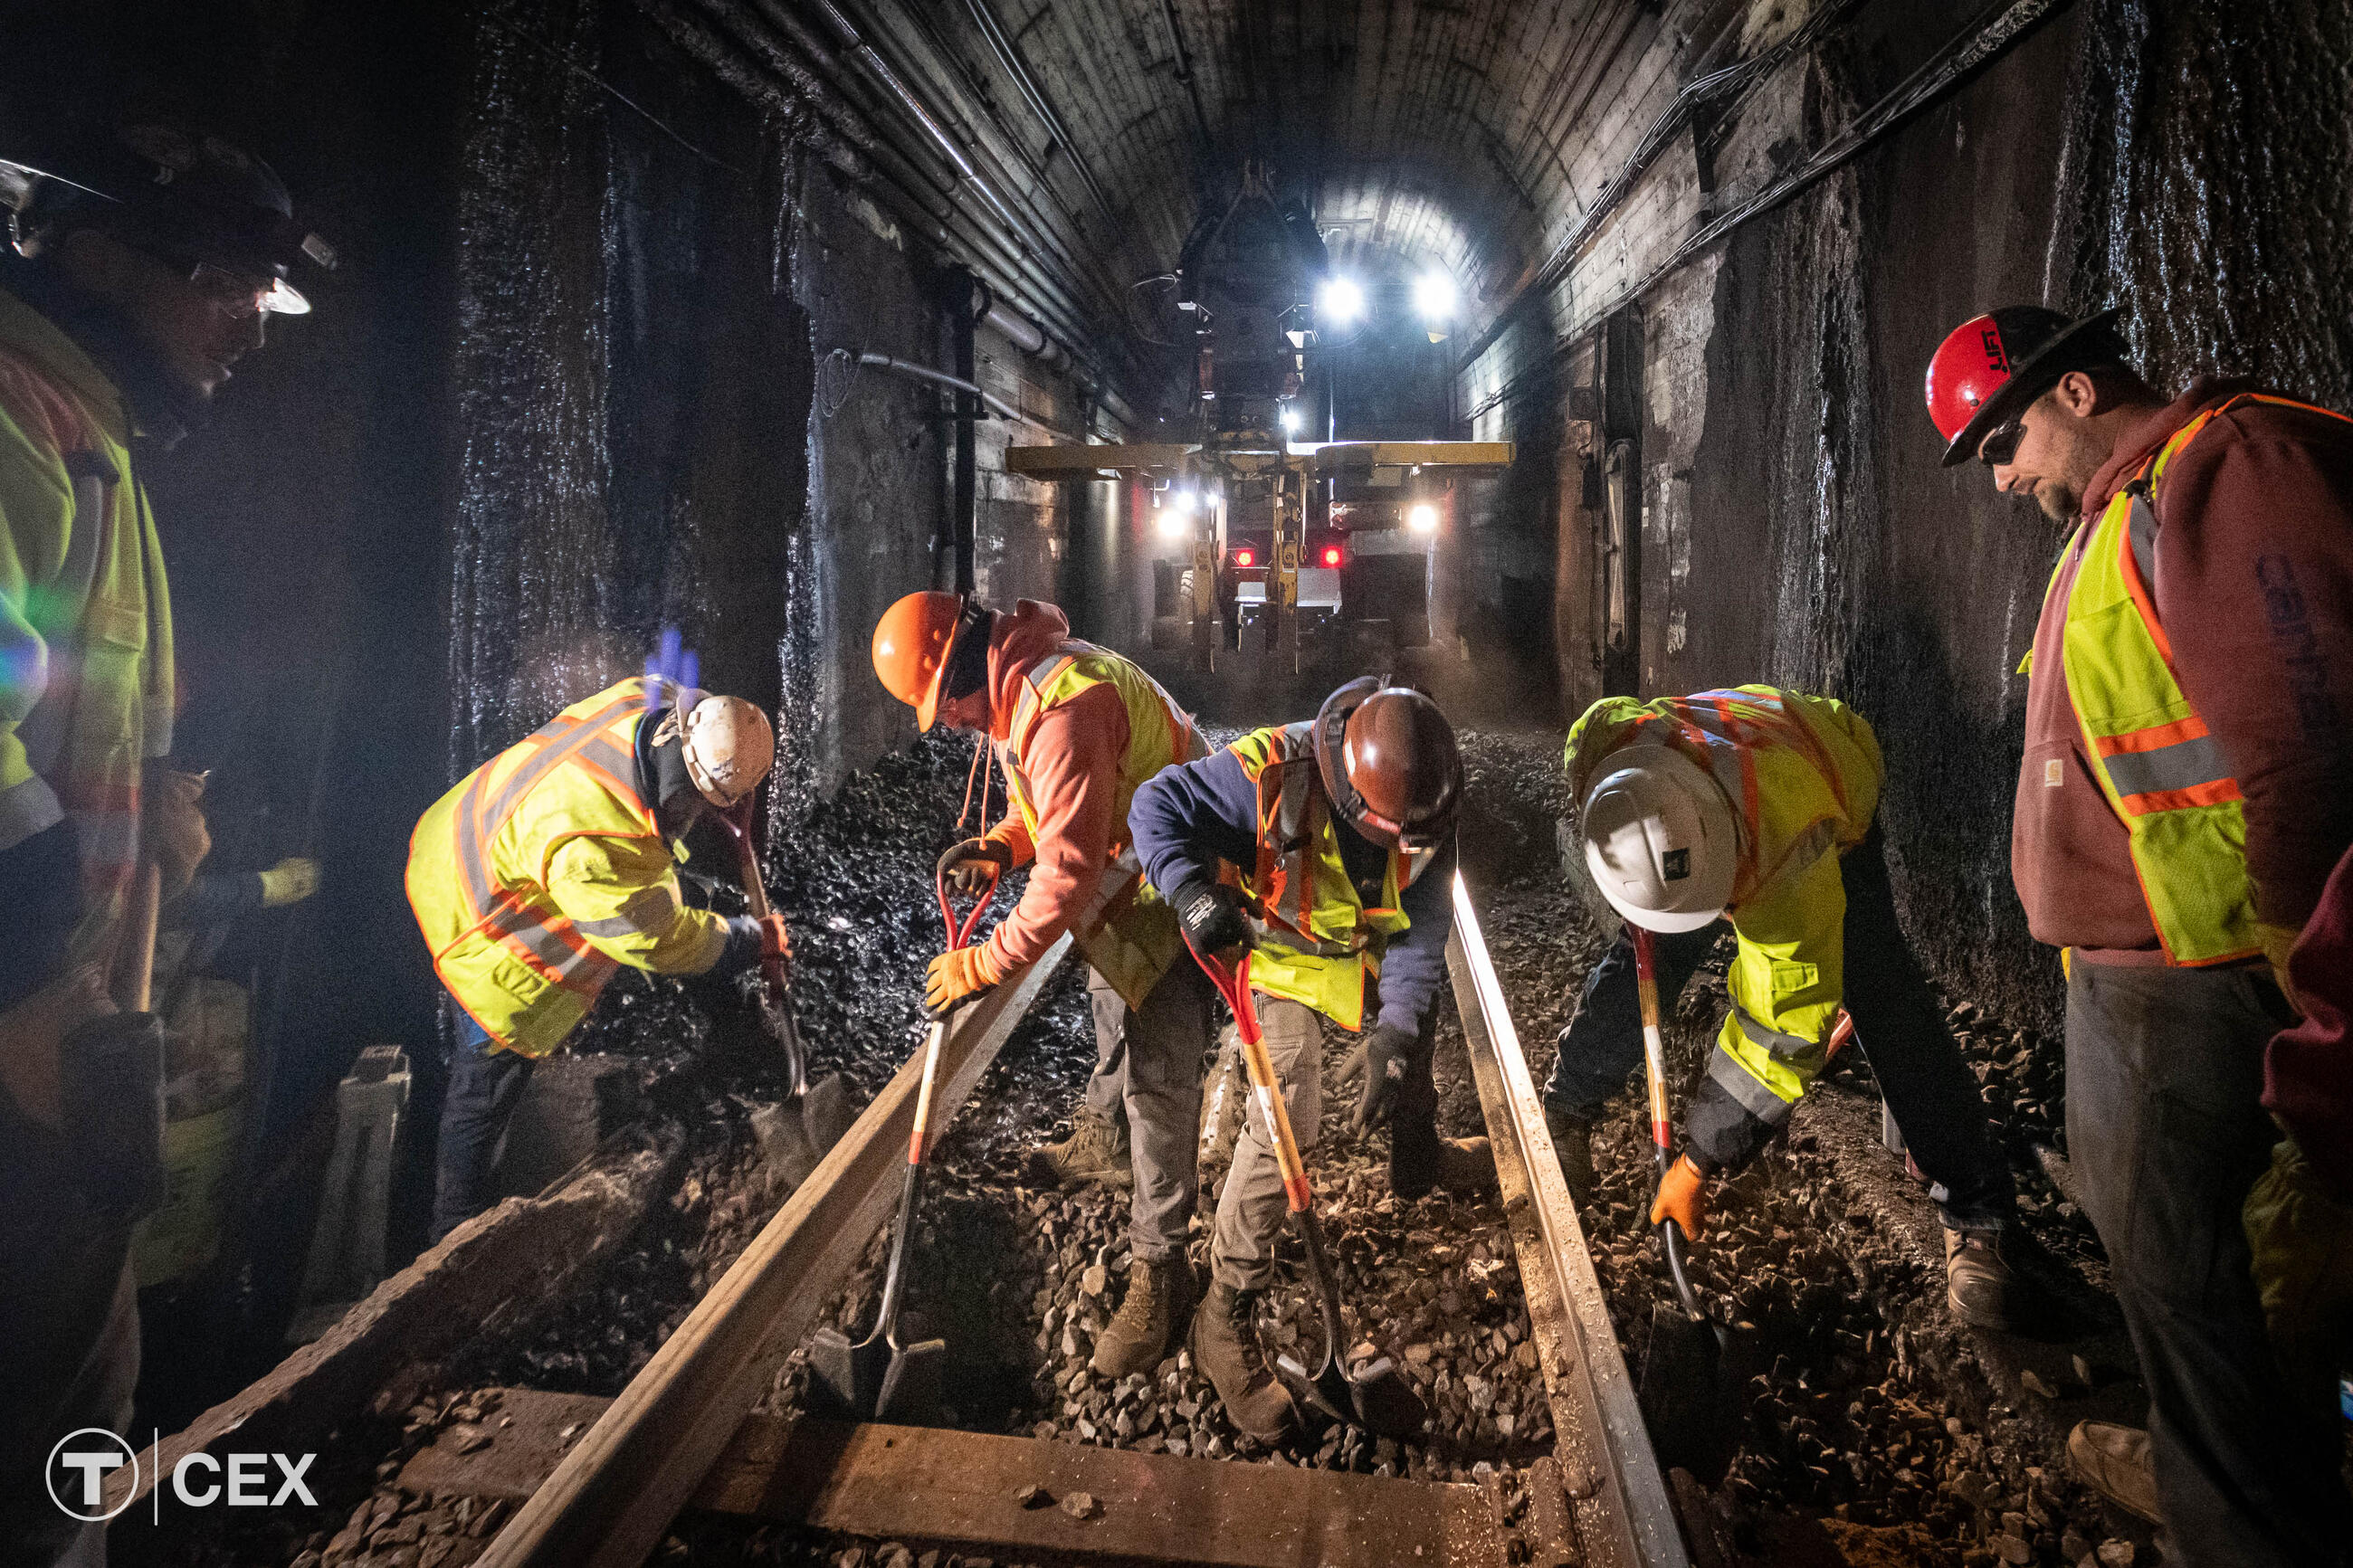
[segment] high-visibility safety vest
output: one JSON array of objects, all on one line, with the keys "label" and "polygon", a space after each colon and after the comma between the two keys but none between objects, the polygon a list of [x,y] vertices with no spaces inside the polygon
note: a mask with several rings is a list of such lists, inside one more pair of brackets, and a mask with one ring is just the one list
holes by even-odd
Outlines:
[{"label": "high-visibility safety vest", "polygon": [[1040,716],[1100,684],[1116,689],[1127,712],[1129,735],[1114,784],[1110,858],[1071,928],[1074,941],[1095,971],[1133,1007],[1139,1008],[1182,950],[1182,932],[1171,910],[1145,879],[1126,826],[1129,809],[1139,786],[1164,768],[1208,754],[1189,717],[1145,670],[1115,653],[1077,639],[1067,639],[1025,671],[1006,738],[998,746],[1010,797],[1034,845],[1040,828],[1025,768],[1030,740]]},{"label": "high-visibility safety vest", "polygon": [[566,709],[549,724],[473,771],[425,813],[412,837],[406,879],[408,896],[445,987],[499,1046],[534,1058],[553,1052],[588,1013],[600,991],[622,963],[666,973],[699,973],[718,962],[727,929],[720,916],[682,905],[673,851],[661,834],[636,753],[635,735],[647,712],[646,681],[635,677]]},{"label": "high-visibility safety vest", "polygon": [[2080,562],[2066,595],[2062,658],[2071,702],[2084,736],[2092,773],[2127,831],[2130,856],[2164,953],[2170,964],[2198,966],[2241,961],[2262,952],[2246,863],[2242,795],[2220,745],[2179,684],[2153,595],[2158,519],[2153,498],[2168,465],[2214,417],[2246,404],[2272,404],[2346,417],[2288,399],[2245,393],[2200,413],[2176,431],[2113,497],[2097,520],[2079,525],[2046,590],[2046,603],[2080,549]]},{"label": "high-visibility safety vest", "polygon": [[1230,746],[1257,790],[1257,853],[1254,866],[1236,874],[1255,935],[1249,976],[1254,988],[1303,1004],[1351,1030],[1362,1029],[1366,984],[1377,981],[1386,943],[1411,925],[1401,906],[1401,894],[1436,858],[1436,851],[1388,853],[1378,905],[1366,908],[1345,866],[1314,750],[1312,721],[1246,733]]},{"label": "high-visibility safety vest", "polygon": [[1759,1120],[1778,1126],[1820,1070],[1842,996],[1844,890],[1839,854],[1862,840],[1870,829],[1884,776],[1880,749],[1869,724],[1841,701],[1762,686],[1746,686],[1642,703],[1623,697],[1595,703],[1570,731],[1565,763],[1579,800],[1606,769],[1609,754],[1632,744],[1667,744],[1710,772],[1739,815],[1740,856],[1729,911],[1739,948],[1727,982],[1732,1004],[1709,1064],[1710,1077]]},{"label": "high-visibility safety vest", "polygon": [[102,957],[113,947],[138,856],[143,765],[170,752],[176,697],[172,615],[165,570],[153,516],[133,466],[133,416],[122,394],[94,360],[42,313],[0,290],[0,849],[69,818],[80,858],[86,916],[69,945],[69,964]]}]

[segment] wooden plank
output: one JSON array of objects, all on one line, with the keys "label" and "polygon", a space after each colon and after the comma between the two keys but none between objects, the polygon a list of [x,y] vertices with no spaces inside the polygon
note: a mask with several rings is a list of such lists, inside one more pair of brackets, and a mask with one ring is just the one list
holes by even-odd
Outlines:
[{"label": "wooden plank", "polygon": [[[703,1508],[856,1534],[948,1544],[985,1544],[1008,1552],[1064,1554],[1084,1562],[1188,1563],[1224,1568],[1296,1568],[1363,1563],[1504,1564],[1505,1542],[1488,1496],[1475,1484],[1424,1482],[944,1430],[807,1422],[750,1424],[695,1501]],[[1059,1505],[1080,1492],[1094,1500],[1085,1518]],[[1031,1484],[1041,1489],[1026,1507],[1019,1496]]]},{"label": "wooden plank", "polygon": [[[734,1430],[859,1265],[868,1244],[892,1210],[913,1115],[921,1060],[913,1055],[859,1120],[493,1542],[480,1562],[487,1568],[637,1568],[725,1447]],[[943,1127],[959,1110],[1034,998],[1071,949],[1067,933],[1035,965],[1008,978],[955,1017],[944,1045],[938,1095]]]},{"label": "wooden plank", "polygon": [[[1666,1483],[1649,1438],[1530,1074],[1462,875],[1457,872],[1452,890],[1455,919],[1447,958],[1514,1237],[1532,1322],[1539,1324],[1540,1361],[1555,1401],[1558,1458],[1587,1562],[1620,1568],[1689,1568]],[[1543,1349],[1547,1336],[1559,1351]]]},{"label": "wooden plank", "polygon": [[[1501,1568],[1511,1557],[1492,1489],[1471,1484],[1419,1482],[930,1428],[754,1415],[744,1423],[688,1506],[700,1510],[906,1542],[1110,1561],[1208,1563],[1221,1568],[1293,1568],[1380,1562]],[[527,1500],[550,1477],[565,1447],[612,1403],[593,1397],[504,1389],[492,1418],[477,1428],[448,1428],[406,1463],[398,1484],[417,1493]],[[1536,1568],[1575,1560],[1539,1547],[1525,1558]],[[1082,1515],[1060,1506],[1079,1492],[1093,1500]]]}]

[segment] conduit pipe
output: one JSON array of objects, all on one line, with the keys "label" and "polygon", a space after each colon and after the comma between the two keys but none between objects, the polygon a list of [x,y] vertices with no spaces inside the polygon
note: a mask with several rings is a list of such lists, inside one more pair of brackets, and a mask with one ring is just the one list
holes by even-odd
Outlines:
[{"label": "conduit pipe", "polygon": [[987,0],[965,0],[966,7],[1003,68],[1008,72],[1043,126],[1061,148],[1103,218],[1115,227],[1118,221],[1103,191],[1080,153],[1073,140],[1039,83],[1033,78]]},{"label": "conduit pipe", "polygon": [[1008,420],[1027,424],[1071,444],[1086,444],[1086,437],[1047,424],[979,387],[976,383],[909,361],[871,352],[860,352],[855,358],[859,366],[874,368],[934,384],[944,388],[977,397],[985,405]]}]

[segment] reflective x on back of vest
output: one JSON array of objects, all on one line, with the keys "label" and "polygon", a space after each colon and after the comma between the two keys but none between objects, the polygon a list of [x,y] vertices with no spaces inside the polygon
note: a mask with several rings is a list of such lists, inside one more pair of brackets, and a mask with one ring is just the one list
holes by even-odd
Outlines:
[{"label": "reflective x on back of vest", "polygon": [[1072,925],[1073,937],[1092,967],[1133,1007],[1139,1007],[1180,952],[1182,937],[1173,914],[1145,881],[1129,838],[1126,818],[1140,784],[1168,766],[1208,754],[1191,719],[1144,669],[1115,653],[1077,639],[1068,639],[1026,671],[1006,740],[998,746],[1010,797],[1034,844],[1040,829],[1026,770],[1029,742],[1039,717],[1098,684],[1111,685],[1121,697],[1128,721],[1128,743],[1120,760],[1113,801],[1112,857]]},{"label": "reflective x on back of vest", "polygon": [[2158,529],[2154,493],[2169,461],[2215,417],[2246,403],[2268,403],[2346,417],[2287,399],[2244,393],[2198,415],[2178,430],[2113,498],[2090,530],[2063,616],[2063,663],[2069,693],[2095,778],[2126,828],[2136,872],[2165,955],[2175,965],[2193,966],[2241,961],[2260,952],[2244,851],[2243,798],[2218,742],[2180,687],[2154,599],[2155,548]]}]

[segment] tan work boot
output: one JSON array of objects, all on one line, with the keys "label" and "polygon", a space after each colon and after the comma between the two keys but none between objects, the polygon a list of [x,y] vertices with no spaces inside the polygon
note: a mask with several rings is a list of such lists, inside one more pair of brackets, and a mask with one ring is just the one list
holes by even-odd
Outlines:
[{"label": "tan work boot", "polygon": [[1181,1255],[1161,1262],[1132,1258],[1127,1272],[1127,1288],[1120,1306],[1096,1342],[1090,1365],[1096,1374],[1115,1380],[1137,1372],[1150,1373],[1170,1352],[1176,1334],[1195,1305],[1198,1293],[1190,1263]]},{"label": "tan work boot", "polygon": [[2029,1315],[2030,1289],[2001,1256],[1998,1235],[1959,1232],[1947,1227],[1944,1232],[1947,1262],[1948,1307],[1956,1318],[1968,1326],[2000,1331],[2017,1331]]},{"label": "tan work boot", "polygon": [[1215,1279],[1193,1319],[1188,1342],[1195,1363],[1210,1381],[1235,1427],[1270,1447],[1282,1442],[1293,1431],[1298,1415],[1291,1394],[1269,1368],[1258,1341],[1254,1319],[1260,1291],[1239,1290]]},{"label": "tan work boot", "polygon": [[1060,1142],[1043,1145],[1029,1153],[1026,1171],[1032,1184],[1069,1189],[1094,1183],[1124,1189],[1132,1187],[1134,1177],[1127,1141],[1120,1130],[1091,1108],[1082,1104],[1074,1117],[1071,1134]]},{"label": "tan work boot", "polygon": [[2068,1434],[2066,1446],[2071,1466],[2079,1479],[2115,1506],[2151,1524],[2164,1524],[2152,1468],[2149,1434],[2145,1430],[2103,1422],[2079,1421]]},{"label": "tan work boot", "polygon": [[1594,1171],[1591,1153],[1591,1124],[1584,1119],[1547,1109],[1545,1119],[1558,1159],[1560,1169],[1572,1202],[1580,1214],[1589,1205],[1594,1182]]}]

